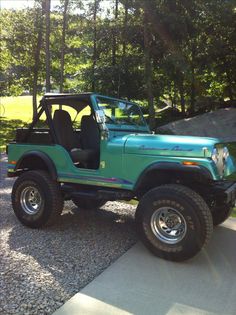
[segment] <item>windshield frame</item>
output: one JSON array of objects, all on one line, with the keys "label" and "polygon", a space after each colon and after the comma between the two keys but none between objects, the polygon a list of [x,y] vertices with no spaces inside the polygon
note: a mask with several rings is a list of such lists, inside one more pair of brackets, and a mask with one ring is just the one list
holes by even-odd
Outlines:
[{"label": "windshield frame", "polygon": [[[117,130],[124,130],[148,132],[150,131],[146,121],[143,115],[142,111],[140,107],[137,103],[132,102],[122,99],[115,98],[107,96],[96,94],[97,95],[93,95],[95,100],[97,109],[102,110],[106,116],[104,109],[99,103],[99,98],[106,100],[109,102],[115,101],[113,103],[118,102],[123,103],[127,105],[135,106],[136,109],[137,107],[137,112],[139,115],[142,122],[142,124],[132,123],[127,121],[126,123],[118,123],[110,121],[106,121],[106,126],[107,124],[108,129]],[[119,108],[118,105],[117,108]]]}]

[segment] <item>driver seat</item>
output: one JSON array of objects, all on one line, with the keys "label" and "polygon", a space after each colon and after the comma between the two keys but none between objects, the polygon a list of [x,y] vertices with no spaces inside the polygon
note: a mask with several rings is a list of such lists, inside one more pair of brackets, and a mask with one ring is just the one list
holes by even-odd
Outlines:
[{"label": "driver seat", "polygon": [[[86,168],[94,168],[94,162],[97,158],[97,154],[94,150],[89,147],[86,148],[83,144],[83,148],[80,147],[78,139],[76,139],[72,124],[71,118],[68,112],[64,110],[55,110],[53,118],[53,122],[56,134],[59,144],[63,146],[67,150],[71,157],[74,164],[82,164]],[[81,137],[83,133],[82,130],[82,120],[81,123]],[[83,142],[87,142],[85,138]],[[85,135],[86,137],[86,132]]]}]

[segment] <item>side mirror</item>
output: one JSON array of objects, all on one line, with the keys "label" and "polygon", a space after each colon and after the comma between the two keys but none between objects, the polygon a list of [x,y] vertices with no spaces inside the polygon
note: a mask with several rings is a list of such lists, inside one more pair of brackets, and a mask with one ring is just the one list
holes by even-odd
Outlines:
[{"label": "side mirror", "polygon": [[101,139],[103,140],[107,140],[109,136],[109,131],[105,123],[106,121],[106,117],[103,111],[104,110],[96,110],[95,112],[97,123],[99,124],[99,128],[101,132]]},{"label": "side mirror", "polygon": [[95,113],[97,122],[99,123],[97,124],[105,124],[106,120],[105,114],[104,114],[103,110],[96,110]]}]

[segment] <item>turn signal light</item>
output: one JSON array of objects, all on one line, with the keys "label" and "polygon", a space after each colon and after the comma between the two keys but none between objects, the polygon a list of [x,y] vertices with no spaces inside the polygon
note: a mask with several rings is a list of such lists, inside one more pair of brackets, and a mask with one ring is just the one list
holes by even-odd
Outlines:
[{"label": "turn signal light", "polygon": [[189,161],[185,161],[181,163],[184,165],[189,166],[198,165],[198,163],[196,162]]},{"label": "turn signal light", "polygon": [[16,161],[10,161],[9,164],[12,164],[14,165],[18,162]]}]

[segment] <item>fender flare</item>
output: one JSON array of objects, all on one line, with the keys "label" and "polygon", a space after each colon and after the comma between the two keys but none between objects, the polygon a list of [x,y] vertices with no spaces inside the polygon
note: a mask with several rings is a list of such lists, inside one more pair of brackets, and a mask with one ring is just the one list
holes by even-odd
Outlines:
[{"label": "fender flare", "polygon": [[30,151],[25,153],[24,153],[21,157],[17,162],[15,167],[15,171],[16,173],[18,169],[21,168],[21,165],[26,158],[32,158],[36,157],[41,159],[45,164],[46,165],[53,180],[57,180],[57,171],[55,165],[52,160],[46,153],[38,151]]},{"label": "fender flare", "polygon": [[171,171],[180,173],[191,174],[191,173],[195,175],[195,176],[199,176],[200,179],[204,181],[209,181],[213,180],[213,178],[210,172],[207,168],[204,167],[199,165],[195,165],[187,166],[180,163],[172,162],[157,162],[147,167],[141,174],[136,182],[135,186],[134,187],[134,191],[137,191],[141,185],[143,180],[147,175],[149,173],[153,171]]}]

